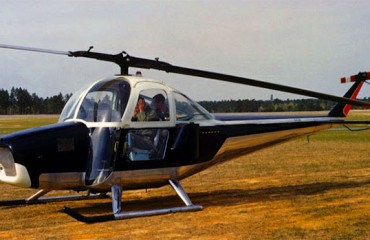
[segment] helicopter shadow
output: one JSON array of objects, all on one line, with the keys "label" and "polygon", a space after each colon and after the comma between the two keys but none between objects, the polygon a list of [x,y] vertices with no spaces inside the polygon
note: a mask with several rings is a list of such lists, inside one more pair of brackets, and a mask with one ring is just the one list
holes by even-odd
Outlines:
[{"label": "helicopter shadow", "polygon": [[204,207],[211,206],[224,206],[237,205],[245,203],[268,202],[294,199],[299,196],[309,196],[323,193],[334,190],[357,188],[370,184],[370,179],[366,180],[360,181],[334,182],[325,182],[297,185],[291,185],[280,187],[270,187],[251,190],[245,189],[239,189],[225,190],[206,192],[194,193],[189,195],[193,201],[203,205]]}]

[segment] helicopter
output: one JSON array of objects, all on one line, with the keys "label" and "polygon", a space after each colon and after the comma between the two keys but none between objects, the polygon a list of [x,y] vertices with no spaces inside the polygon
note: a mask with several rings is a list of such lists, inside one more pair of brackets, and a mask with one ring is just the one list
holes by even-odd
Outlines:
[{"label": "helicopter", "polygon": [[[148,216],[178,212],[199,211],[203,209],[202,205],[193,204],[180,182],[182,180],[208,168],[274,145],[305,136],[339,125],[370,124],[370,121],[350,121],[344,120],[353,105],[370,107],[370,103],[356,100],[357,95],[365,82],[370,79],[370,72],[361,72],[348,78],[342,78],[341,82],[353,82],[352,86],[343,97],[252,79],[173,65],[162,61],[135,57],[123,52],[112,54],[92,52],[92,46],[86,51],[59,51],[44,49],[0,44],[0,48],[64,55],[71,57],[91,58],[116,64],[120,67],[120,74],[96,81],[74,93],[65,106],[57,123],[0,136],[0,182],[26,188],[38,189],[38,192],[26,199],[5,201],[0,202],[0,206],[8,205],[31,204],[49,201],[89,199],[111,197],[112,203],[112,214],[105,216],[86,216],[66,206],[63,211],[78,220],[88,223]],[[338,102],[326,116],[306,116],[231,114],[212,114],[181,92],[159,81],[145,78],[138,74],[131,75],[128,70],[132,68],[150,69],[234,83],[298,94]],[[158,188],[169,184],[185,204],[182,206],[130,212],[122,212],[122,192],[126,190]],[[77,195],[53,197],[43,197],[52,190],[88,191],[86,195]]]}]

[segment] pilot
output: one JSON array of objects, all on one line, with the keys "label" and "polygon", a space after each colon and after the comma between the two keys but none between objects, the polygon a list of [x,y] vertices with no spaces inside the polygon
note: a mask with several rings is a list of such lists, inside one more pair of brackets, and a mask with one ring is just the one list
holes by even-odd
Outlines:
[{"label": "pilot", "polygon": [[[154,149],[154,145],[153,140],[156,132],[151,129],[141,129],[139,130],[132,130],[131,132],[131,136],[132,146],[133,146],[140,149],[144,149],[150,151]],[[158,121],[158,117],[157,117],[155,112],[148,106],[147,106],[143,97],[139,97],[138,101],[136,106],[132,117],[132,121]]]},{"label": "pilot", "polygon": [[132,121],[154,121],[158,120],[158,117],[157,117],[155,112],[148,106],[147,106],[143,97],[139,97],[138,101],[136,106],[132,117]]},{"label": "pilot", "polygon": [[155,112],[156,112],[158,118],[163,121],[168,120],[169,120],[169,113],[167,107],[165,103],[165,98],[162,94],[158,94],[153,97],[153,103],[155,108]]}]

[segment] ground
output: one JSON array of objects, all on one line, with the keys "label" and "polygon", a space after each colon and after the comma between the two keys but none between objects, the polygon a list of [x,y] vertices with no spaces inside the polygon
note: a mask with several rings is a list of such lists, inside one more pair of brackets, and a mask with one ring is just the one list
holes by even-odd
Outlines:
[{"label": "ground", "polygon": [[[111,199],[59,202],[25,206],[0,206],[1,219],[0,224],[0,238],[5,239],[370,239],[370,155],[369,148],[370,138],[369,131],[351,132],[340,129],[322,132],[312,136],[308,139],[302,138],[257,152],[209,169],[193,176],[181,182],[194,204],[202,204],[205,210],[197,212],[182,213],[90,224],[79,222],[61,211],[65,205],[88,215],[111,214]],[[159,208],[166,206],[178,206],[183,204],[169,186],[156,189],[123,192],[123,211]],[[1,184],[0,200],[18,199],[30,196],[35,190],[23,189]],[[51,194],[61,194],[60,191]],[[71,193],[66,190],[63,194]]]}]

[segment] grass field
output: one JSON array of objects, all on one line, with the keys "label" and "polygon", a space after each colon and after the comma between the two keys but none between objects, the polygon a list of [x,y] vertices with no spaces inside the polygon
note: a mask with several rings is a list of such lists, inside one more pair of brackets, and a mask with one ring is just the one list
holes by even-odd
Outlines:
[{"label": "grass field", "polygon": [[13,132],[25,129],[41,126],[49,124],[52,124],[57,122],[59,116],[55,115],[25,115],[9,116],[4,115],[0,116],[0,135],[2,135]]},{"label": "grass field", "polygon": [[[52,203],[15,207],[0,207],[0,238],[5,239],[370,239],[370,131],[350,132],[339,129],[321,132],[308,138],[303,138],[267,149],[209,169],[182,181],[183,185],[193,202],[204,206],[203,212],[183,213],[92,224],[78,222],[61,211],[64,206],[68,206],[86,214],[110,214],[111,204],[110,199],[72,202]],[[170,205],[182,205],[169,186],[156,189],[123,192],[124,211],[157,208]],[[30,196],[35,190],[23,189],[1,184],[0,200],[18,199]],[[358,113],[351,116],[352,119],[370,119],[367,113]]]}]

